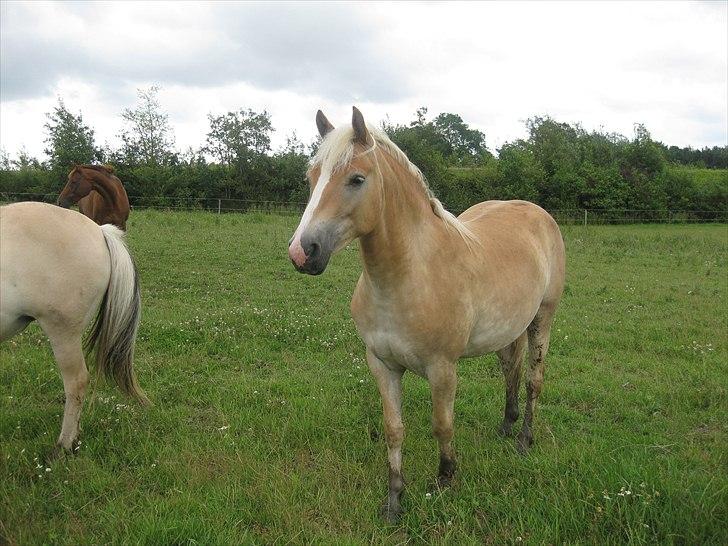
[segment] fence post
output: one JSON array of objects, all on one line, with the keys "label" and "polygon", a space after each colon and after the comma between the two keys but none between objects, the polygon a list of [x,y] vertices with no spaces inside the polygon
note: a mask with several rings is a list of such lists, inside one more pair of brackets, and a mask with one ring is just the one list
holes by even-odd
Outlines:
[{"label": "fence post", "polygon": [[587,226],[587,209],[584,209],[584,214],[583,225],[586,226]]},{"label": "fence post", "polygon": [[221,212],[221,199],[218,198],[218,214],[222,213]]}]

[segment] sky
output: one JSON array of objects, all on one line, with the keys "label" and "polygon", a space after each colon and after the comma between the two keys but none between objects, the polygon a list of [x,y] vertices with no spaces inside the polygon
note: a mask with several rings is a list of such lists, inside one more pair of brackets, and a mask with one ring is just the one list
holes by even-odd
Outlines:
[{"label": "sky", "polygon": [[60,98],[95,131],[97,143],[116,146],[123,124],[119,113],[136,104],[136,89],[160,85],[159,101],[169,116],[179,150],[202,147],[209,126],[207,116],[244,108],[270,112],[274,129],[273,148],[281,147],[293,131],[306,144],[316,136],[315,113],[320,107],[335,125],[351,122],[351,105],[358,106],[369,123],[410,123],[419,107],[427,106],[430,118],[443,111],[461,115],[465,122],[485,133],[487,146],[494,152],[504,143],[525,136],[525,120],[537,115],[631,136],[634,123],[644,123],[655,139],[669,144],[698,147],[728,144],[728,1],[680,2],[437,2],[257,3],[213,2],[21,2],[2,0],[0,7],[0,147],[14,157],[21,147],[43,159],[45,116]]}]

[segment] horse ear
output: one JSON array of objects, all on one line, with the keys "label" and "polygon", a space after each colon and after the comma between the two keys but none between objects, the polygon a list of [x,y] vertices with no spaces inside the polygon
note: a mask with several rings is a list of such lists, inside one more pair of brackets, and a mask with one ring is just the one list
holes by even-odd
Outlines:
[{"label": "horse ear", "polygon": [[318,110],[316,116],[316,122],[319,133],[322,139],[330,132],[335,128],[328,120],[321,110]]},{"label": "horse ear", "polygon": [[354,106],[353,109],[352,125],[354,130],[354,141],[364,145],[366,145],[368,142],[369,133],[366,127],[363,116],[359,110]]}]

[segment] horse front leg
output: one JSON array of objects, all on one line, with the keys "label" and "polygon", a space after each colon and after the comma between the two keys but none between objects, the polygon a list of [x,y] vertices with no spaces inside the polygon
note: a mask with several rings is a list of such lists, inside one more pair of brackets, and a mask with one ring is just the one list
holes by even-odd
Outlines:
[{"label": "horse front leg", "polygon": [[431,366],[427,373],[428,380],[430,385],[433,406],[432,411],[432,424],[433,434],[438,442],[440,455],[439,456],[438,485],[442,487],[450,485],[454,476],[456,468],[456,458],[452,445],[454,418],[454,403],[457,383],[457,379],[455,363],[444,361]]},{"label": "horse front leg", "polygon": [[388,484],[388,495],[382,507],[382,516],[390,523],[395,523],[403,512],[401,505],[401,498],[404,488],[404,480],[402,472],[402,458],[401,447],[403,442],[404,430],[401,412],[401,398],[402,394],[401,381],[405,368],[392,369],[388,367],[367,348],[366,356],[368,365],[377,383],[382,400],[385,435],[387,444],[389,473]]}]

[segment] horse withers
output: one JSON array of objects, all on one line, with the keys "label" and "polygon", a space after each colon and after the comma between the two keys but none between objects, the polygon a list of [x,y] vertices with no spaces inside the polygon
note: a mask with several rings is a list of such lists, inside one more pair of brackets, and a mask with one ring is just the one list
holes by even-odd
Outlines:
[{"label": "horse withers", "polygon": [[125,231],[130,211],[130,206],[127,194],[119,178],[115,176],[113,168],[105,165],[76,165],[69,173],[67,182],[56,201],[58,205],[66,209],[77,203],[81,213],[90,218],[99,225],[112,224]]},{"label": "horse withers", "polygon": [[382,513],[392,522],[401,514],[401,496],[404,488],[401,448],[404,430],[401,412],[401,378],[406,369],[429,380],[433,405],[432,426],[440,451],[438,481],[442,486],[451,483],[456,465],[452,444],[457,360],[496,351],[506,380],[505,413],[499,432],[509,436],[519,415],[518,399],[523,357],[528,346],[525,417],[515,444],[522,453],[532,445],[534,406],[543,386],[544,366],[554,315],[565,284],[565,250],[559,228],[551,216],[537,205],[523,201],[488,201],[473,206],[458,217],[448,213],[430,191],[421,172],[382,131],[366,125],[360,112],[354,108],[351,126],[335,129],[319,110],[316,120],[322,141],[308,172],[312,195],[289,245],[289,256],[298,271],[315,275],[323,272],[333,254],[358,237],[363,270],[353,294],[351,310],[358,331],[366,346],[367,362],[381,393],[389,464],[389,491]]},{"label": "horse withers", "polygon": [[88,325],[96,318],[85,346],[93,355],[98,372],[115,381],[122,391],[146,403],[147,399],[138,385],[133,368],[133,356],[140,315],[140,295],[137,271],[123,240],[123,232],[113,225],[100,226],[77,212],[42,203],[24,202],[0,207],[0,342],[22,331],[32,320],[37,320],[49,340],[63,380],[65,395],[65,405],[62,426],[53,455],[74,451],[78,441],[80,414],[89,377],[83,351],[82,336]]}]

